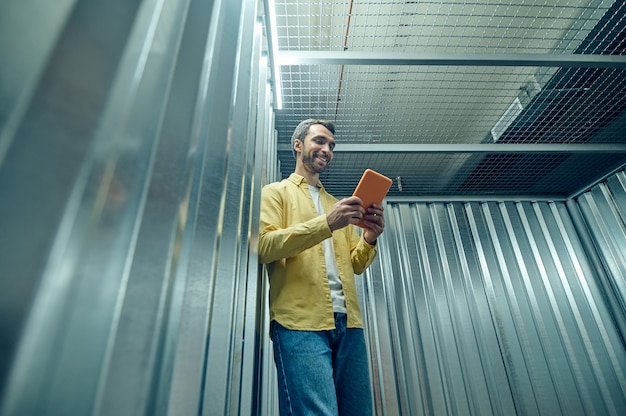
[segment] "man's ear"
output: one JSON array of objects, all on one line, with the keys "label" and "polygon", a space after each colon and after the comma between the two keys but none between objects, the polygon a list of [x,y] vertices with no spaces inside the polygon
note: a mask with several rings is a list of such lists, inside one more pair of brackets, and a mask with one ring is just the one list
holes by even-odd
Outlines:
[{"label": "man's ear", "polygon": [[293,148],[297,155],[297,153],[302,151],[302,141],[299,139],[295,139],[293,143]]}]

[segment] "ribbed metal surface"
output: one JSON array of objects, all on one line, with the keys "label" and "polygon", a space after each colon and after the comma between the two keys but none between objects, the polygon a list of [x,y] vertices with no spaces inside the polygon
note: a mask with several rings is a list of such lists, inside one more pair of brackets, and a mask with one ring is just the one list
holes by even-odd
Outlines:
[{"label": "ribbed metal surface", "polygon": [[[442,415],[563,414],[591,414],[622,415],[626,410],[626,352],[613,309],[606,300],[602,271],[595,268],[580,240],[566,203],[493,202],[489,203],[387,203],[386,230],[380,242],[380,258],[361,280],[378,414]],[[599,244],[604,256],[624,256],[623,225],[611,232],[608,245]],[[611,271],[612,280],[623,283],[623,263],[615,262]],[[601,217],[609,223],[623,221],[623,213],[612,210]],[[602,226],[589,224],[594,235],[601,232]],[[624,180],[621,173],[610,182]],[[593,190],[600,192],[604,185]],[[623,184],[617,187],[623,193]]]},{"label": "ribbed metal surface", "polygon": [[[148,414],[277,414],[276,383],[268,333],[267,284],[256,258],[261,185],[279,179],[294,166],[284,159],[285,138],[301,118],[333,113],[337,103],[332,77],[341,74],[333,65],[319,64],[319,74],[296,67],[282,67],[292,99],[311,98],[288,112],[274,112],[261,31],[255,24],[258,2],[222,0],[65,1],[45,9],[36,1],[20,0],[0,4],[0,82],[0,206],[0,411],[3,415]],[[377,414],[623,414],[626,410],[625,175],[620,172],[568,202],[390,202],[378,260],[359,282],[370,348]],[[436,52],[450,50],[547,51],[621,54],[614,41],[623,35],[622,2],[569,2],[565,5],[519,2],[353,2],[311,2],[277,1],[282,50],[343,50],[343,19],[354,16],[350,47],[362,50],[428,48]],[[395,178],[384,166],[398,167],[412,196],[507,193],[567,195],[575,185],[590,183],[620,159],[603,151],[562,155],[521,152],[520,159],[474,151],[436,154],[340,154],[323,180],[337,195],[351,191],[363,167],[374,167]],[[401,114],[395,142],[411,144],[410,135],[422,131],[453,143],[467,144],[458,125],[444,133],[446,113],[459,124],[485,93],[501,107],[490,107],[491,118],[508,106],[528,68],[524,65],[509,72],[471,70],[465,78],[447,66],[432,74],[417,69],[367,67],[344,72],[346,101],[372,103],[381,91],[409,91],[396,107],[373,114],[355,107],[339,123],[338,141],[382,144],[387,130],[380,122]],[[562,70],[552,66],[542,84],[564,89],[524,107],[545,116],[558,107],[566,130],[553,123],[511,124],[502,141],[532,145],[541,138],[567,136],[568,143],[623,143],[623,69]],[[431,82],[440,82],[423,96],[430,105],[422,125],[405,108]],[[328,99],[317,94],[331,73],[329,113],[312,112]],[[571,84],[584,89],[571,96],[565,91]],[[459,87],[471,101],[457,103]],[[292,30],[305,21],[316,30]],[[500,95],[508,79],[515,88]],[[396,33],[384,25],[401,23]]]},{"label": "ribbed metal surface", "polygon": [[614,300],[616,316],[626,317],[626,175],[624,171],[620,171],[590,190],[575,198],[576,204],[586,225],[592,244],[592,248],[596,250],[599,263],[605,271],[605,284],[609,300]]},{"label": "ribbed metal surface", "polygon": [[[48,26],[13,25],[0,61],[23,63],[22,36],[38,40],[38,59],[31,59],[22,80],[7,93],[0,88],[0,102],[14,102],[0,118],[0,311],[1,415],[180,415],[251,414],[260,402],[259,318],[265,290],[254,254],[258,224],[260,185],[267,180],[265,160],[275,159],[275,146],[255,137],[271,137],[273,121],[269,104],[266,67],[262,63],[262,27],[257,22],[257,1],[206,0],[76,1],[64,20],[52,11],[58,6],[38,4],[40,13],[51,12]],[[32,2],[5,2],[0,5],[0,19],[27,11]]]}]

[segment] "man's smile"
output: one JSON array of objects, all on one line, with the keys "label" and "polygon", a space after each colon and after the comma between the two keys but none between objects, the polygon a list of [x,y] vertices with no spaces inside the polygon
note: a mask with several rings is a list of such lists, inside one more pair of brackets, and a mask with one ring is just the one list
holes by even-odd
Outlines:
[{"label": "man's smile", "polygon": [[316,158],[317,159],[321,161],[325,164],[329,163],[328,162],[328,158],[325,156],[321,155],[317,155]]}]

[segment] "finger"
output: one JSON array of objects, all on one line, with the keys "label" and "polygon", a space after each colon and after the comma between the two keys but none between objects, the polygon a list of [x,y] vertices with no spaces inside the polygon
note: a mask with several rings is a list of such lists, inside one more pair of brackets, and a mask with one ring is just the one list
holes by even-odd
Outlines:
[{"label": "finger", "polygon": [[380,216],[377,216],[377,221],[376,221],[381,233],[384,228],[384,222],[385,224],[384,217]]},{"label": "finger", "polygon": [[367,212],[370,214],[379,216],[383,216],[383,209],[379,207],[372,206],[367,209]]},{"label": "finger", "polygon": [[353,213],[359,213],[357,214],[361,217],[363,217],[368,214],[367,213],[365,209],[360,205],[354,205],[350,206],[350,211]]},{"label": "finger", "polygon": [[384,218],[382,214],[382,212],[378,211],[373,211],[375,212],[369,211],[367,215],[372,219],[377,222],[380,222],[384,220]]},{"label": "finger", "polygon": [[373,230],[378,230],[382,231],[382,230],[384,226],[384,222],[383,218],[379,216],[375,216],[371,214],[369,214],[365,216],[364,221],[369,226],[367,227]]},{"label": "finger", "polygon": [[361,209],[353,210],[350,213],[350,217],[357,220],[355,221],[357,221],[361,220],[365,215],[363,211],[362,212],[362,207]]},{"label": "finger", "polygon": [[383,230],[379,225],[370,221],[364,221],[364,228],[375,234],[376,237],[382,234]]},{"label": "finger", "polygon": [[362,219],[362,216],[358,215],[354,215],[349,218],[349,222],[352,224],[354,224],[358,222]]},{"label": "finger", "polygon": [[349,205],[358,205],[362,206],[362,200],[358,197],[356,196],[352,196],[341,200],[345,203]]}]

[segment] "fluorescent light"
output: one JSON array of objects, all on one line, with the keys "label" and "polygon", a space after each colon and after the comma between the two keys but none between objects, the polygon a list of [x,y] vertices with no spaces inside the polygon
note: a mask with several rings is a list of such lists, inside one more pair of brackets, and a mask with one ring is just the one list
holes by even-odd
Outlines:
[{"label": "fluorescent light", "polygon": [[280,66],[277,57],[279,48],[276,30],[277,30],[275,4],[274,0],[267,0],[269,19],[269,28],[270,43],[271,63],[274,81],[274,89],[275,105],[278,110],[282,109],[282,93],[280,73]]},{"label": "fluorescent light", "polygon": [[522,111],[524,107],[523,106],[520,100],[516,97],[511,104],[497,122],[491,130],[492,137],[494,142],[497,142],[501,136],[513,122]]},{"label": "fluorescent light", "polygon": [[492,139],[496,143],[500,138],[521,113],[524,109],[541,90],[541,86],[534,75],[526,84],[519,88],[520,92],[496,123],[491,130]]}]

